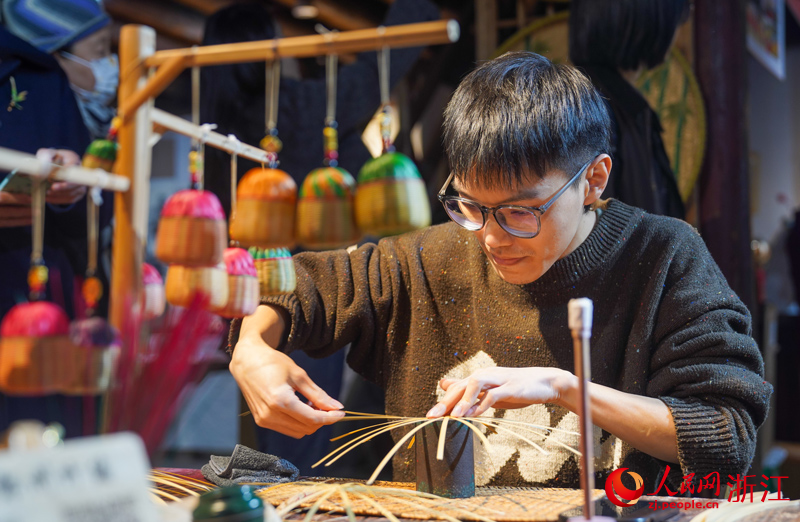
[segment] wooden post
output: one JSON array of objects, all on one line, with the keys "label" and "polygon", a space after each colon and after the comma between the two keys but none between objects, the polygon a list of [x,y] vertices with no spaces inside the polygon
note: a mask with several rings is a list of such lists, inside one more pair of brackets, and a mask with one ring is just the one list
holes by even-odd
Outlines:
[{"label": "wooden post", "polygon": [[695,0],[695,67],[707,109],[708,136],[706,157],[699,181],[699,210],[700,230],[709,249],[732,288],[750,309],[755,313],[754,273],[750,242],[749,188],[745,101],[746,95],[746,66],[745,27],[745,7],[743,1],[715,0]]},{"label": "wooden post", "polygon": [[496,0],[475,0],[476,61],[489,60],[497,48],[497,25],[498,13]]},{"label": "wooden post", "polygon": [[[130,180],[130,190],[115,195],[115,227],[112,256],[110,323],[118,328],[122,327],[132,308],[141,306],[143,297],[142,278],[141,270],[144,246],[147,236],[147,229],[151,151],[149,137],[152,127],[149,112],[152,107],[152,98],[139,107],[132,116],[122,123],[118,132],[118,141],[120,146],[116,168],[118,174]],[[121,107],[146,81],[146,71],[142,60],[155,52],[155,32],[152,28],[136,25],[127,25],[122,28],[119,48],[120,72],[119,101]]]}]

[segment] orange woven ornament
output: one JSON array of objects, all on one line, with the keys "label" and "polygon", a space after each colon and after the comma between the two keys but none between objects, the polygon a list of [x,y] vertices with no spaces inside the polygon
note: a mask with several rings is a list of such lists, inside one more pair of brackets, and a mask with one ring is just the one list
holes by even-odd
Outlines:
[{"label": "orange woven ornament", "polygon": [[250,170],[243,176],[238,185],[236,203],[236,210],[232,213],[230,223],[230,238],[245,247],[275,248],[292,246],[295,242],[295,207],[297,199],[297,186],[293,179],[284,171],[274,168],[255,168]]},{"label": "orange woven ornament", "polygon": [[225,265],[221,263],[211,267],[190,267],[178,265],[171,265],[167,272],[165,290],[167,302],[176,306],[189,307],[198,293],[207,299],[206,308],[212,312],[223,307],[227,302],[229,293],[228,282],[228,276]]}]

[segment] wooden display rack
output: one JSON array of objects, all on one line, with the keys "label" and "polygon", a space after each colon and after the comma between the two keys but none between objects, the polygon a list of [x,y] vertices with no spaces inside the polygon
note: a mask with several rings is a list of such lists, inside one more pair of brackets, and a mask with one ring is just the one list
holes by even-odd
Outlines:
[{"label": "wooden display rack", "polygon": [[153,100],[185,69],[191,67],[271,60],[287,57],[305,57],[370,51],[388,47],[407,47],[449,43],[459,40],[459,24],[452,20],[438,21],[307,36],[155,52],[155,31],[149,27],[138,25],[126,25],[121,30],[119,55],[120,61],[119,112],[122,122],[118,132],[120,150],[115,168],[117,174],[130,181],[130,190],[115,194],[115,224],[112,259],[110,323],[120,329],[133,306],[140,306],[143,298],[142,271],[144,246],[147,236],[149,189],[153,124],[206,141],[207,145],[222,149],[261,162],[265,161],[264,151],[244,144],[240,148],[223,136],[203,129],[153,107]]}]

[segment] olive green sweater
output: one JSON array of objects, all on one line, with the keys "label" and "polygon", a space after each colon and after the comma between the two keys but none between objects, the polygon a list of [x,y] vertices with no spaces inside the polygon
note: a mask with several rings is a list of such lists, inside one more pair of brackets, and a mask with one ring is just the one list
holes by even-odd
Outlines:
[{"label": "olive green sweater", "polygon": [[[573,253],[555,263],[541,278],[527,285],[508,284],[495,273],[472,234],[450,222],[354,249],[296,255],[297,288],[294,294],[263,299],[287,310],[292,325],[281,350],[303,349],[313,357],[323,357],[351,343],[348,362],[353,369],[386,389],[386,414],[423,417],[442,394],[436,383],[444,376],[464,377],[481,367],[555,366],[573,372],[573,345],[567,322],[567,303],[571,298],[588,297],[595,303],[591,345],[592,381],[626,392],[662,399],[671,411],[677,431],[680,466],[673,464],[667,484],[674,492],[684,475],[695,472],[695,480],[718,471],[723,481],[748,469],[755,450],[756,429],[765,418],[772,387],[763,380],[763,361],[751,333],[750,313],[730,288],[695,230],[682,221],[653,215],[610,199],[589,236]],[[546,455],[501,431],[487,435],[492,447],[487,451],[476,442],[476,484],[579,487],[579,463],[559,442],[577,447],[577,437],[555,430],[543,443]],[[656,491],[667,464],[636,450],[605,431],[595,428],[597,483],[599,488],[611,470],[624,466],[644,477],[646,494]],[[578,416],[554,405],[536,405],[516,410],[489,410],[493,415],[579,432]],[[413,455],[400,453],[394,460],[395,479],[414,481]],[[232,345],[238,336],[237,322],[230,333]]]}]

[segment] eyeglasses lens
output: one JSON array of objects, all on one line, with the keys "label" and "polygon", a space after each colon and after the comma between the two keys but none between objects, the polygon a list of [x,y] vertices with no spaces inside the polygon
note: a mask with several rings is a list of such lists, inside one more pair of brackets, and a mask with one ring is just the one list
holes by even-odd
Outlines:
[{"label": "eyeglasses lens", "polygon": [[483,225],[483,217],[481,209],[477,206],[460,200],[446,200],[444,205],[447,212],[451,219],[461,226],[469,230],[479,230]]},{"label": "eyeglasses lens", "polygon": [[529,238],[535,236],[539,230],[539,222],[536,215],[531,211],[522,209],[502,208],[497,211],[495,215],[498,222],[506,231],[518,237]]},{"label": "eyeglasses lens", "polygon": [[[501,208],[495,214],[498,222],[503,229],[515,236],[525,238],[535,237],[539,230],[539,221],[535,213],[527,210],[510,208]],[[444,200],[444,206],[451,219],[464,228],[475,231],[481,229],[484,223],[482,210],[478,205],[459,200]]]}]

